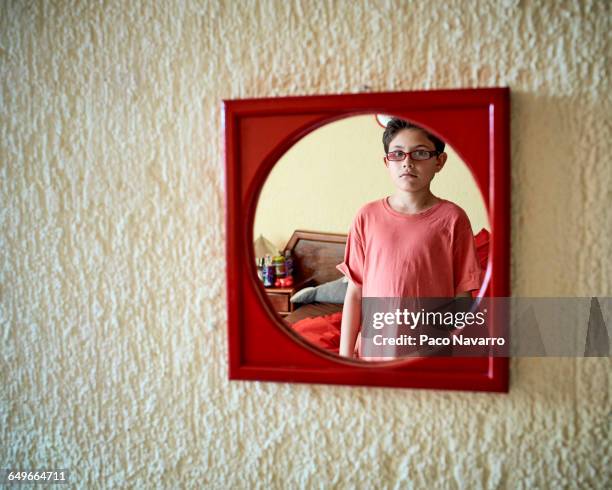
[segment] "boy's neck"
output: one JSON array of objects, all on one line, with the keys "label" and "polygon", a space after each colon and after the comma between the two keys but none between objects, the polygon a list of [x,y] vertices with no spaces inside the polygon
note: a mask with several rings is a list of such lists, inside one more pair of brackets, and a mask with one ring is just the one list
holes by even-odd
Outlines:
[{"label": "boy's neck", "polygon": [[388,203],[394,210],[402,213],[413,214],[422,212],[428,209],[440,201],[440,199],[433,195],[429,189],[425,189],[415,192],[397,191],[389,197]]}]

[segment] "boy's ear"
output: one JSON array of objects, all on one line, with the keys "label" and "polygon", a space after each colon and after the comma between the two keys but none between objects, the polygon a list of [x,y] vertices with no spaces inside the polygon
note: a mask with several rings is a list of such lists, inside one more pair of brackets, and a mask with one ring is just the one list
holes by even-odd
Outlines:
[{"label": "boy's ear", "polygon": [[386,156],[383,157],[384,164],[387,168],[388,166],[388,161]]},{"label": "boy's ear", "polygon": [[444,152],[443,152],[439,155],[438,156],[438,160],[437,171],[440,171],[444,166],[447,160],[447,154]]}]

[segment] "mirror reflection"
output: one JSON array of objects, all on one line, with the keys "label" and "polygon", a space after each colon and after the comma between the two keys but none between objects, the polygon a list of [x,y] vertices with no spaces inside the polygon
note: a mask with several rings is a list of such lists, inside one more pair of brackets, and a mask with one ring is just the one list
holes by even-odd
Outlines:
[{"label": "mirror reflection", "polygon": [[367,361],[390,360],[360,351],[360,314],[362,297],[447,297],[476,295],[481,286],[488,257],[489,224],[485,205],[470,170],[450,146],[411,122],[370,114],[350,117],[330,123],[310,133],[295,144],[274,166],[261,192],[254,222],[254,254],[260,283],[276,312],[286,325],[316,347],[341,356]]}]

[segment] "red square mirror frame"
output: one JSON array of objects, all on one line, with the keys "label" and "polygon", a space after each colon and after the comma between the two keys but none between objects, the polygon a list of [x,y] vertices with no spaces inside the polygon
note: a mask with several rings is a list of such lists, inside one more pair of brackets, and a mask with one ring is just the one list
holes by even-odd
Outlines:
[{"label": "red square mirror frame", "polygon": [[391,114],[413,121],[447,141],[468,165],[480,189],[488,211],[491,228],[489,259],[486,275],[485,297],[510,297],[510,197],[509,88],[485,88],[421,91],[231,100],[224,100],[225,171],[228,344],[229,350],[229,379],[234,380],[253,380],[277,382],[289,382],[506,392],[509,386],[509,358],[429,358],[371,364],[342,358],[315,348],[283,325],[263,291],[254,266],[253,239],[253,222],[260,192],[273,166],[286,151],[308,133],[330,122],[346,117],[362,114]]}]

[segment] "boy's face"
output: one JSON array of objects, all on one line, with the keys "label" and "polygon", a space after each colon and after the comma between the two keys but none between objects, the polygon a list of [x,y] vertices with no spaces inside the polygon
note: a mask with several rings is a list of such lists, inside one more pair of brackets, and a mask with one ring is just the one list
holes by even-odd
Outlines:
[{"label": "boy's face", "polygon": [[[434,175],[442,169],[446,161],[447,155],[443,153],[436,156],[432,156],[426,160],[417,161],[413,160],[408,156],[402,161],[390,161],[385,157],[385,164],[389,171],[392,181],[398,190],[410,192],[416,192],[425,189],[429,189],[430,183],[434,177]],[[417,150],[435,151],[435,146],[432,141],[428,138],[424,132],[418,129],[404,129],[398,133],[391,141],[389,145],[389,152],[400,150],[407,153]]]}]

